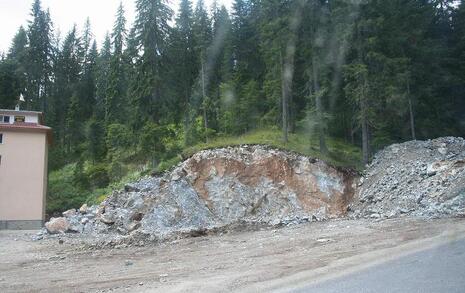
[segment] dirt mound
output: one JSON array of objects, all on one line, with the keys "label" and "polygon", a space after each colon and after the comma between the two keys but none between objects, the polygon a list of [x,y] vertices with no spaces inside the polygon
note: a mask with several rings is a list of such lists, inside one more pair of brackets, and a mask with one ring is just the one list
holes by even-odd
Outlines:
[{"label": "dirt mound", "polygon": [[392,145],[377,154],[372,162],[368,167],[360,181],[354,203],[350,206],[351,216],[356,217],[387,218],[399,216],[404,214],[408,215],[426,217],[461,216],[465,215],[465,140],[461,138],[447,137],[425,141],[413,141],[405,143]]},{"label": "dirt mound", "polygon": [[201,235],[209,231],[233,225],[281,225],[340,217],[345,215],[354,193],[353,173],[332,167],[321,161],[296,154],[260,146],[244,146],[202,151],[180,164],[172,171],[160,177],[147,177],[133,184],[127,185],[123,191],[116,192],[108,198],[97,208],[90,208],[84,213],[77,211],[66,213],[72,231],[90,234],[115,234],[123,237],[148,238],[152,240],[165,239],[182,235]]}]

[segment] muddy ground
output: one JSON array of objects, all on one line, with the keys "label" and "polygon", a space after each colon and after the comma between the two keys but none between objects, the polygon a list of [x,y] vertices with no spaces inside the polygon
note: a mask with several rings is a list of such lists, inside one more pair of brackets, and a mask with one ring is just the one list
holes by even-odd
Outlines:
[{"label": "muddy ground", "polygon": [[265,229],[257,231],[238,232],[185,239],[143,247],[91,249],[76,239],[65,238],[62,245],[57,238],[40,241],[31,241],[34,232],[0,231],[0,292],[224,292],[235,291],[240,292],[288,291],[306,284],[363,268],[401,255],[465,237],[465,219],[418,220],[410,219],[395,219],[378,222],[367,220],[342,220],[318,223],[312,223],[276,229]]}]

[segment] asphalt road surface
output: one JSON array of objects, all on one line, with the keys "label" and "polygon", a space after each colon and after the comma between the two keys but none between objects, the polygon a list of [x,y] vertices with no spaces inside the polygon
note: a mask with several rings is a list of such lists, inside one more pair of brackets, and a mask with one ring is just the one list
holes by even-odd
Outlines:
[{"label": "asphalt road surface", "polygon": [[428,292],[465,292],[465,240],[462,240],[453,242],[431,249],[419,252],[363,270],[359,272],[347,275],[334,279],[306,286],[292,292],[316,292],[320,293],[341,292],[374,292],[378,293],[383,292],[419,292],[423,293]]}]

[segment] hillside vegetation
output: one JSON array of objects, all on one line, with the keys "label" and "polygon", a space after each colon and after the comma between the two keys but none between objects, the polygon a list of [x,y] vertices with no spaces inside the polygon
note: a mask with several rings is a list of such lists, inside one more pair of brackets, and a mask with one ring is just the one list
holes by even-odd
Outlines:
[{"label": "hillside vegetation", "polygon": [[127,150],[118,164],[126,166],[117,177],[112,177],[110,166],[104,163],[94,165],[89,161],[82,163],[73,163],[50,173],[49,178],[49,187],[47,211],[50,215],[54,213],[77,207],[85,203],[92,204],[99,203],[115,190],[123,188],[125,184],[136,180],[142,176],[152,173],[161,173],[173,167],[182,160],[202,150],[248,144],[255,144],[266,145],[281,149],[295,152],[315,158],[321,159],[335,166],[347,167],[361,169],[361,152],[359,148],[338,139],[328,139],[329,154],[322,156],[318,148],[318,140],[303,133],[290,134],[288,143],[283,143],[280,130],[256,130],[240,136],[230,136],[216,137],[207,143],[200,143],[182,150],[174,156],[161,161],[154,166],[149,163],[139,163],[131,162],[134,151]]}]

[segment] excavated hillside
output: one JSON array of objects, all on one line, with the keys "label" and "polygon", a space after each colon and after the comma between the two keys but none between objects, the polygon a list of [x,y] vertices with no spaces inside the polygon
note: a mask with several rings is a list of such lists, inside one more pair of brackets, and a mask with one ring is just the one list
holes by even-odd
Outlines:
[{"label": "excavated hillside", "polygon": [[261,146],[242,146],[202,151],[180,164],[173,170],[160,177],[147,177],[135,183],[127,185],[123,191],[116,192],[97,207],[83,207],[78,211],[71,210],[64,213],[66,218],[52,219],[46,226],[51,233],[65,230],[91,234],[116,234],[123,237],[159,240],[181,235],[197,235],[213,230],[233,226],[280,225],[321,220],[345,216],[354,195],[354,172],[333,167],[321,161],[292,153]]},{"label": "excavated hillside", "polygon": [[147,177],[126,186],[124,190],[115,192],[100,205],[67,211],[62,218],[53,218],[46,225],[48,233],[79,232],[105,243],[118,243],[122,241],[158,241],[176,237],[204,235],[208,232],[260,226],[276,226],[344,217],[382,219],[404,216],[431,218],[465,216],[465,139],[448,137],[425,141],[414,141],[390,146],[378,153],[361,178],[353,171],[333,167],[321,161],[293,153],[262,146],[245,146],[201,151],[180,164],[170,172],[158,177]]}]

